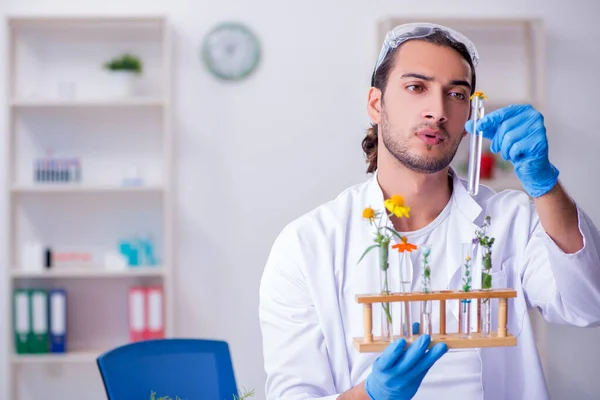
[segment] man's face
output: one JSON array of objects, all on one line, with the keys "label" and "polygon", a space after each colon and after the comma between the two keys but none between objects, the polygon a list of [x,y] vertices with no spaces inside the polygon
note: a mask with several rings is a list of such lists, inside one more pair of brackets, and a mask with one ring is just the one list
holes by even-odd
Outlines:
[{"label": "man's face", "polygon": [[383,99],[376,99],[381,96],[379,90],[372,90],[369,100],[369,110],[372,120],[379,125],[379,134],[387,151],[400,162],[414,171],[425,173],[437,172],[448,166],[454,157],[461,140],[465,136],[464,125],[470,114],[470,95],[471,69],[466,60],[453,49],[422,41],[412,40],[403,44],[396,54],[396,60],[390,72]]}]

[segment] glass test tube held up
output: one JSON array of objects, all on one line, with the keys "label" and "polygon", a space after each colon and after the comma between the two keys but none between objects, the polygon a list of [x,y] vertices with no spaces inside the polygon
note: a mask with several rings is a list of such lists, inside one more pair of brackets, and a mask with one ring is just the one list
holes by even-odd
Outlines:
[{"label": "glass test tube held up", "polygon": [[480,179],[481,156],[483,140],[483,132],[478,129],[478,121],[485,116],[485,100],[488,98],[482,93],[484,92],[476,91],[471,97],[473,128],[473,132],[470,137],[470,146],[468,170],[468,193],[473,196],[478,194]]}]

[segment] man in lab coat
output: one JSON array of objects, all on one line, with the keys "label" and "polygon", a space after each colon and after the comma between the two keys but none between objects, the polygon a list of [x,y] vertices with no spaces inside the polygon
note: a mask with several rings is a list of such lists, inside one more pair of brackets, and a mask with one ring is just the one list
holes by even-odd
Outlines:
[{"label": "man in lab coat", "polygon": [[[487,114],[478,126],[491,141],[491,150],[512,163],[525,191],[504,191],[499,194],[484,186],[472,197],[450,165],[461,140],[471,133],[469,97],[475,92],[477,55],[474,45],[460,33],[433,24],[401,25],[388,33],[375,68],[366,108],[373,124],[363,142],[371,179],[344,190],[340,195],[287,225],[276,239],[265,267],[260,290],[260,314],[266,374],[266,396],[268,400],[351,399],[545,399],[548,395],[527,310],[536,306],[548,322],[584,327],[600,325],[600,234],[587,215],[565,192],[558,180],[559,170],[550,162],[543,116],[529,105],[513,105]],[[515,288],[517,297],[508,301],[508,331],[517,337],[517,347],[454,350],[441,343],[428,349],[429,337],[424,334],[408,348],[402,339],[391,343],[383,353],[359,353],[353,348],[352,338],[363,336],[363,312],[354,295],[379,292],[379,275],[376,255],[357,263],[366,248],[373,243],[373,231],[361,215],[365,206],[383,210],[384,199],[399,193],[410,208],[410,218],[384,218],[386,224],[407,236],[412,244],[430,246],[432,290],[460,289],[461,244],[470,243],[486,215],[492,218],[487,234],[495,239],[492,251],[493,286]],[[411,290],[420,290],[420,253],[410,253],[414,265]],[[449,331],[457,331],[457,305],[449,302],[446,315]],[[390,257],[391,281],[398,280],[398,257]],[[439,322],[439,308],[431,320]],[[418,307],[411,310],[418,319]]]}]

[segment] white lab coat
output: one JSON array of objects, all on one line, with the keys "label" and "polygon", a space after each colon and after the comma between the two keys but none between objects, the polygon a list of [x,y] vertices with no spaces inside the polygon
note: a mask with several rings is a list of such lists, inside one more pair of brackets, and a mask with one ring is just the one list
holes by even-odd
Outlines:
[{"label": "white lab coat", "polygon": [[[274,243],[261,280],[259,313],[263,339],[264,364],[267,375],[266,396],[268,400],[336,399],[339,394],[357,385],[367,376],[378,353],[357,353],[352,344],[352,338],[363,336],[362,308],[355,300],[355,294],[379,291],[377,265],[356,265],[362,253],[372,242],[372,231],[361,217],[365,206],[383,209],[383,196],[375,173],[369,180],[346,190],[335,199],[300,217],[285,227]],[[474,199],[466,192],[465,181],[453,174],[455,203],[449,218],[449,236],[444,246],[447,256],[449,287],[457,290],[460,286],[460,243],[469,242],[486,215],[491,215],[492,223],[488,234],[496,238],[492,254],[494,287],[508,287],[516,289],[518,298],[509,300],[508,331],[518,337],[516,347],[478,349],[481,360],[484,399],[547,399],[548,393],[527,310],[532,307],[538,307],[548,322],[583,327],[600,325],[600,233],[586,214],[578,207],[579,227],[584,237],[584,248],[573,254],[565,254],[543,230],[533,204],[525,193],[511,190],[496,193],[484,186]],[[494,302],[493,315],[497,315],[497,302]]]}]

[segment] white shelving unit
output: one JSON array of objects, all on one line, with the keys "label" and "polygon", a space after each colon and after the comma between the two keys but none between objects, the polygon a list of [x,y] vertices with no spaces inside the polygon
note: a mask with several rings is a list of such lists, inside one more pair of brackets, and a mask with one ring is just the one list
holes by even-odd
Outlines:
[{"label": "white shelving unit", "polygon": [[[8,399],[67,398],[103,399],[105,395],[95,361],[101,352],[129,342],[128,309],[128,289],[135,286],[162,286],[164,291],[164,325],[166,338],[174,336],[173,275],[176,261],[173,250],[173,132],[171,120],[171,35],[168,21],[162,16],[91,17],[9,17],[7,21],[9,61],[8,74],[6,145],[10,156],[6,164],[9,214],[4,218],[9,254],[5,255],[0,268],[10,286],[4,295],[10,307],[10,316],[2,322],[9,341],[0,344],[0,362],[7,362]],[[16,354],[13,320],[13,292],[15,288],[65,289],[67,293],[67,353]],[[105,252],[119,251],[118,242],[140,233],[152,237],[159,265],[131,267],[121,271],[108,270],[103,263]],[[22,268],[22,245],[34,239],[55,251],[68,251],[73,248],[93,254],[93,262],[33,271]],[[57,158],[80,158],[82,177],[80,182],[41,183],[34,180],[34,161],[49,154]],[[144,70],[129,95],[117,95],[117,82],[102,67],[103,63],[126,52],[140,56]],[[143,182],[136,186],[124,185],[123,180],[134,169]]]},{"label": "white shelving unit", "polygon": [[57,355],[51,354],[27,355],[13,356],[12,362],[15,366],[20,364],[25,365],[29,364],[33,365],[48,364],[61,364],[66,363],[70,364],[89,363],[94,363],[98,355],[104,351],[104,349],[95,349],[97,350],[77,351],[73,351],[66,355],[58,354]]},{"label": "white shelving unit", "polygon": [[[391,17],[383,19],[378,26],[378,39],[377,52],[387,32],[397,25],[414,22],[432,22],[452,28],[462,33],[474,42],[480,56],[480,62],[477,68],[477,88],[485,93],[489,99],[486,103],[486,113],[511,104],[530,104],[543,113],[545,90],[545,47],[543,21],[533,18],[436,18],[412,16],[410,17]],[[493,180],[482,180],[481,183],[497,191],[505,189],[523,189],[510,167],[506,172],[496,169],[497,173]],[[461,164],[467,164],[469,149],[468,137],[463,140],[452,165],[458,170],[461,176],[466,177],[466,173],[461,173]]]}]

